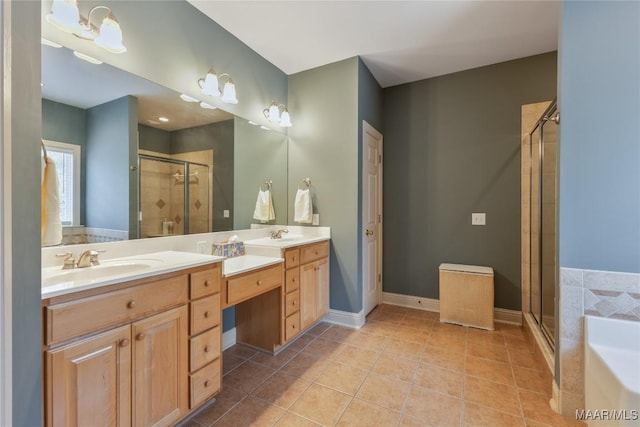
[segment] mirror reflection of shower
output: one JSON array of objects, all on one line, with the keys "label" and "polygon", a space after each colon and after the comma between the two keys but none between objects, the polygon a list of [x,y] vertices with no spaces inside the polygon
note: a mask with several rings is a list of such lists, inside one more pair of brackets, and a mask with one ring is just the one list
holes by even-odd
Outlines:
[{"label": "mirror reflection of shower", "polygon": [[139,159],[140,183],[140,238],[201,233],[212,231],[212,213],[210,184],[211,168],[207,164],[175,159],[150,156],[140,154]]},{"label": "mirror reflection of shower", "polygon": [[531,312],[550,345],[554,348],[556,294],[557,248],[556,238],[557,232],[557,164],[558,126],[560,118],[556,102],[553,102],[536,124],[530,134],[531,160],[530,189],[530,278],[531,289],[530,300]]}]

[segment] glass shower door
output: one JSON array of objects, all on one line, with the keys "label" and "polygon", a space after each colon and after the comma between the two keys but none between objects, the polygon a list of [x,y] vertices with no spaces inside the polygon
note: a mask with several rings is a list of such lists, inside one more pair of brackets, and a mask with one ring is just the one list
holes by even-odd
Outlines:
[{"label": "glass shower door", "polygon": [[174,234],[183,234],[184,210],[184,184],[185,164],[177,163],[162,159],[154,159],[140,156],[140,238],[155,237]]},{"label": "glass shower door", "polygon": [[189,178],[189,184],[188,189],[189,194],[188,217],[188,234],[201,233],[205,233],[212,229],[211,224],[212,223],[211,212],[209,209],[210,192],[209,179],[209,167],[205,165],[190,163],[188,164]]},{"label": "glass shower door", "polygon": [[539,124],[530,135],[531,157],[531,174],[530,227],[530,272],[531,294],[530,298],[531,308],[531,312],[538,324],[541,324],[541,289],[540,266],[540,227],[541,223],[540,216],[540,177],[541,155],[541,128]]}]

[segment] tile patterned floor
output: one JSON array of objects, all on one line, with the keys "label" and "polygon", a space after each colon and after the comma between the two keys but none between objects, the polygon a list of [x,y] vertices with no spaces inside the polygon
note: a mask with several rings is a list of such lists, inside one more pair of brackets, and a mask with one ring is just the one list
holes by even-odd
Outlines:
[{"label": "tile patterned floor", "polygon": [[438,314],[383,304],[371,313],[362,329],[354,330],[321,322],[276,356],[270,356],[238,344],[223,352],[223,389],[216,402],[198,413],[183,425],[187,427],[231,426],[476,426],[576,426],[584,424],[555,413],[549,408],[550,384],[543,380],[529,342],[522,328],[501,324],[492,332],[439,323]]}]

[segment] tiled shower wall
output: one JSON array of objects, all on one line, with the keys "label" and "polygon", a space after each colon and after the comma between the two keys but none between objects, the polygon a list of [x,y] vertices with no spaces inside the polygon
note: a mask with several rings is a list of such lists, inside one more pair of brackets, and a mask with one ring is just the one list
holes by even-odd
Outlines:
[{"label": "tiled shower wall", "polygon": [[584,409],[584,316],[588,315],[628,320],[640,322],[640,274],[565,268],[560,268],[560,341],[556,349],[560,354],[560,394],[561,410],[564,415],[574,415],[576,409]]}]

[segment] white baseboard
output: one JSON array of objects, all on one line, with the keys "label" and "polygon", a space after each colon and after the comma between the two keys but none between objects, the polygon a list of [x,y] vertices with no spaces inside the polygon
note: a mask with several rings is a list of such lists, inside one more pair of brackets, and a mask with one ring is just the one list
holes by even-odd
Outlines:
[{"label": "white baseboard", "polygon": [[[382,303],[435,312],[439,312],[439,300],[435,299],[384,292],[382,294]],[[494,308],[494,322],[507,323],[522,325],[522,314],[520,311],[498,308]]]},{"label": "white baseboard", "polygon": [[365,325],[366,319],[363,310],[358,313],[355,313],[331,309],[330,309],[328,313],[324,316],[323,321],[351,328],[358,329]]},{"label": "white baseboard", "polygon": [[236,344],[236,329],[234,326],[234,328],[227,331],[222,334],[222,347],[223,351]]}]

